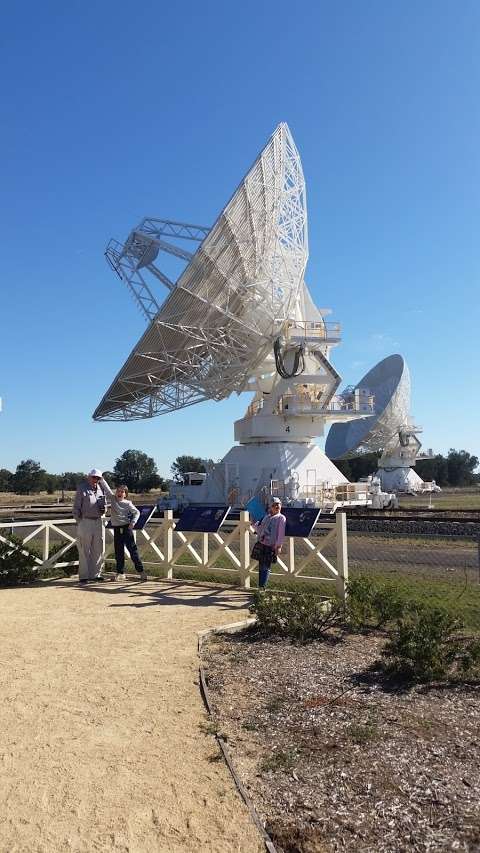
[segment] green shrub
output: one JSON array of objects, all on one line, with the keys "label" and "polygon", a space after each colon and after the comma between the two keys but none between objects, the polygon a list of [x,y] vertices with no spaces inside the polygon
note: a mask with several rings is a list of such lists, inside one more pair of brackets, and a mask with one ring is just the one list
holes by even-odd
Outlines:
[{"label": "green shrub", "polygon": [[343,616],[343,609],[339,602],[327,602],[312,592],[295,591],[290,594],[280,594],[273,591],[256,593],[251,609],[257,618],[257,626],[261,633],[268,636],[274,635],[291,639],[302,643],[315,639],[323,639],[331,628],[340,626]]},{"label": "green shrub", "polygon": [[[58,567],[56,563],[46,568],[41,568],[38,575],[42,578],[57,577],[62,574],[68,577],[78,572],[77,566],[70,566]],[[69,562],[78,561],[79,558],[77,545],[73,542],[66,552],[59,558],[59,562]],[[67,543],[63,540],[50,545],[49,552],[49,558],[64,548]]]},{"label": "green shrub", "polygon": [[8,587],[31,583],[37,579],[38,573],[35,569],[36,564],[34,556],[29,553],[25,553],[20,540],[12,538],[9,544],[0,542],[0,587]]},{"label": "green shrub", "polygon": [[382,653],[384,669],[391,675],[417,681],[428,681],[447,677],[451,672],[455,659],[461,654],[464,643],[456,634],[461,624],[447,611],[441,608],[425,605],[412,604],[407,607],[403,616],[399,618],[390,638]]},{"label": "green shrub", "polygon": [[273,751],[263,758],[260,763],[259,768],[261,772],[287,772],[294,767],[298,757],[295,749],[279,749]]},{"label": "green shrub", "polygon": [[360,629],[368,627],[381,628],[402,617],[406,606],[406,600],[400,589],[394,584],[361,575],[348,583],[346,607],[345,611],[347,623],[353,628]]},{"label": "green shrub", "polygon": [[480,640],[476,639],[471,639],[466,641],[464,647],[459,656],[459,664],[462,674],[466,676],[480,676]]}]

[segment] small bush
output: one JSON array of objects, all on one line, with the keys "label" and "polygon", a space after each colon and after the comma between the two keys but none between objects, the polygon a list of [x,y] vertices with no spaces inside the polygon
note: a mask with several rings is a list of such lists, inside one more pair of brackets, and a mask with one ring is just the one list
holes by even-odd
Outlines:
[{"label": "small bush", "polygon": [[12,539],[10,544],[0,542],[0,587],[9,587],[31,583],[37,579],[38,574],[35,570],[36,565],[34,556],[29,553],[23,553],[24,549],[20,540]]},{"label": "small bush", "polygon": [[329,630],[340,625],[343,617],[343,609],[338,602],[328,602],[311,592],[297,591],[287,594],[279,594],[272,591],[256,594],[251,609],[257,618],[257,628],[265,635],[274,635],[287,638],[302,643],[312,640],[324,638]]},{"label": "small bush", "polygon": [[466,641],[464,647],[459,656],[459,666],[463,675],[468,676],[480,676],[480,640],[476,639],[471,639]]},{"label": "small bush", "polygon": [[260,763],[260,771],[263,772],[285,772],[292,769],[295,765],[297,759],[297,755],[294,749],[288,749],[286,750],[280,749],[271,752],[271,753],[263,758]]},{"label": "small bush", "polygon": [[424,605],[415,605],[411,604],[397,623],[382,653],[384,660],[384,668],[389,674],[410,680],[427,681],[445,678],[450,674],[455,660],[462,652],[463,642],[456,634],[460,626],[457,620],[447,611],[441,608]]},{"label": "small bush", "polygon": [[372,628],[382,628],[397,619],[402,618],[406,605],[406,600],[400,589],[393,584],[380,581],[364,576],[360,576],[348,582],[348,593],[346,607],[346,621],[353,629]]},{"label": "small bush", "polygon": [[364,723],[353,723],[348,727],[346,732],[349,738],[357,745],[365,745],[372,741],[376,740],[379,736],[379,732],[378,723],[373,719],[369,719]]},{"label": "small bush", "polygon": [[[75,566],[70,566],[58,567],[55,562],[53,565],[39,570],[39,576],[42,578],[57,577],[62,574],[67,577],[77,573],[79,569]],[[59,562],[69,562],[78,561],[79,558],[77,545],[73,542],[65,553],[60,557]],[[49,549],[49,557],[51,557],[65,547],[67,541],[60,541],[52,544]]]}]

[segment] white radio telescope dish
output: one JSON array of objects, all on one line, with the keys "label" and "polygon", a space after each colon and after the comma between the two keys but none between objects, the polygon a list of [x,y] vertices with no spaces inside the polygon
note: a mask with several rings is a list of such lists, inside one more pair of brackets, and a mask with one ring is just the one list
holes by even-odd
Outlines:
[{"label": "white radio telescope dish", "polygon": [[363,452],[371,452],[384,449],[398,434],[400,427],[408,422],[410,405],[410,377],[407,365],[401,355],[391,355],[378,363],[359,382],[356,387],[368,390],[375,400],[375,415],[346,423],[334,423],[329,431],[325,446],[325,451],[330,459],[345,459],[357,456]]},{"label": "white radio telescope dish", "polygon": [[[149,326],[94,412],[95,420],[128,420],[155,416],[208,399],[219,400],[243,389],[256,366],[262,362],[283,324],[293,313],[302,289],[304,271],[308,255],[305,185],[300,158],[287,125],[280,124],[211,229],[161,220],[145,219],[132,232],[124,245],[113,243],[107,248],[107,256],[117,273],[125,280],[149,320]],[[188,264],[174,285],[158,268],[155,262],[160,251],[165,251],[187,260]],[[147,281],[146,271],[162,281],[171,291],[162,306],[158,306]],[[201,241],[194,255],[166,241],[165,237]]]},{"label": "white radio telescope dish", "polygon": [[333,424],[326,439],[325,451],[328,457],[333,460],[353,458],[364,453],[382,451],[378,473],[384,491],[417,491],[423,482],[412,469],[421,445],[417,435],[421,430],[413,425],[410,414],[410,374],[405,361],[401,355],[396,354],[383,359],[362,378],[356,387],[374,398],[375,414],[360,420]]},{"label": "white radio telescope dish", "polygon": [[[337,394],[341,378],[331,362],[331,350],[341,342],[339,323],[324,320],[330,310],[316,307],[304,279],[308,253],[306,193],[301,160],[287,124],[280,124],[211,228],[168,220],[145,217],[122,244],[112,240],[106,249],[107,260],[128,287],[149,323],[147,328],[96,409],[95,420],[134,420],[171,412],[205,400],[220,400],[235,392],[251,392],[252,398],[243,417],[234,422],[236,445],[214,467],[201,486],[194,486],[196,503],[226,501],[243,506],[253,494],[277,494],[287,501],[321,502],[325,493],[348,481],[316,443],[327,423],[341,423],[330,434],[326,448],[338,458],[360,447],[384,447],[401,425],[408,425],[409,380],[407,367],[399,355],[383,361],[361,381],[371,389]],[[161,253],[173,255],[187,264],[175,283],[159,268]],[[161,281],[170,292],[160,306],[150,283]],[[197,244],[194,254],[184,247],[188,242]]]}]

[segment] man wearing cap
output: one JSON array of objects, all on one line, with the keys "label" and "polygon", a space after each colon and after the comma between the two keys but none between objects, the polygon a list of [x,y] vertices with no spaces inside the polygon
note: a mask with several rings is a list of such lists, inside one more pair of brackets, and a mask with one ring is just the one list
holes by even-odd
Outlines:
[{"label": "man wearing cap", "polygon": [[84,481],[80,483],[77,489],[73,507],[73,514],[77,524],[77,540],[79,556],[79,582],[83,585],[91,581],[104,581],[101,570],[103,551],[102,520],[106,508],[105,495],[100,485],[102,473],[99,469],[93,468],[89,473]]}]

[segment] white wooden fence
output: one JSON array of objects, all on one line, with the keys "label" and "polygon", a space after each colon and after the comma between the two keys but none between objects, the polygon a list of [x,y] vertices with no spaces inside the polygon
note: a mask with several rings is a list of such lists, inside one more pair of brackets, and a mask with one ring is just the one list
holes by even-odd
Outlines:
[{"label": "white wooden fence", "polygon": [[[175,577],[176,570],[216,573],[234,573],[241,587],[250,588],[251,573],[257,570],[257,563],[251,560],[250,554],[254,539],[248,513],[241,510],[239,520],[227,523],[216,534],[176,532],[172,510],[166,510],[163,519],[153,519],[136,535],[142,560],[146,566],[155,566],[161,570],[161,576],[171,579]],[[316,525],[309,538],[287,537],[277,563],[273,566],[272,577],[292,582],[333,583],[338,596],[344,600],[348,575],[348,559],[346,517],[344,513],[338,513],[332,521]],[[23,547],[31,543],[41,555],[34,558],[39,569],[78,567],[78,560],[68,559],[68,552],[76,542],[75,519],[48,520],[0,523],[0,542],[13,545],[21,539]],[[113,538],[113,530],[103,527],[104,561],[109,562],[108,546]],[[51,553],[54,542],[59,549]],[[221,557],[223,566],[215,565]],[[333,548],[336,557],[330,556]],[[324,555],[328,548],[330,557]]]}]

